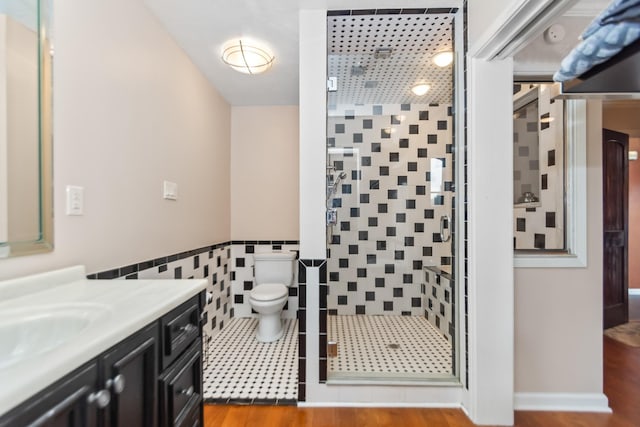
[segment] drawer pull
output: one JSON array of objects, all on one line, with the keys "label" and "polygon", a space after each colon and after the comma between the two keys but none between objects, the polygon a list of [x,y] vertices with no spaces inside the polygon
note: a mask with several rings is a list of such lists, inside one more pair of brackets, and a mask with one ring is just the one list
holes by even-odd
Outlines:
[{"label": "drawer pull", "polygon": [[190,386],[186,389],[182,389],[179,393],[188,397],[191,397],[194,393],[194,387],[192,386]]},{"label": "drawer pull", "polygon": [[121,374],[118,375],[112,379],[110,379],[106,382],[106,386],[112,389],[115,394],[119,394],[124,390],[125,386],[125,377]]},{"label": "drawer pull", "polygon": [[87,402],[90,404],[95,404],[98,408],[102,409],[108,406],[110,402],[111,397],[109,391],[105,389],[95,392],[90,394],[87,398]]}]

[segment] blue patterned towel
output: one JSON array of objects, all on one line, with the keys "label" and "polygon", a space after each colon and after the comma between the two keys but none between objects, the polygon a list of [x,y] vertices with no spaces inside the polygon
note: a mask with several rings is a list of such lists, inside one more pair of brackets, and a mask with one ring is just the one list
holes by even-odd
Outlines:
[{"label": "blue patterned towel", "polygon": [[581,36],[582,41],[564,58],[558,71],[553,76],[554,81],[561,82],[576,78],[598,64],[604,62],[619,52],[625,47],[631,44],[640,42],[640,0],[614,0],[585,30]]}]

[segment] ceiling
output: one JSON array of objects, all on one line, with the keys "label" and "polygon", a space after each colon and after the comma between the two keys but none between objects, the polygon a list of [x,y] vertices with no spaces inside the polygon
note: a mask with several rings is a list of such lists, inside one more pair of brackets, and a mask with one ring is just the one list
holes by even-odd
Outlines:
[{"label": "ceiling", "polygon": [[[302,4],[306,8],[325,8],[329,10],[362,9],[362,0],[235,0],[231,1],[213,0],[142,0],[212,84],[231,105],[298,105],[298,13]],[[371,36],[362,45],[368,53],[352,56],[348,61],[343,54],[329,60],[336,71],[344,76],[351,71],[351,66],[359,64],[367,66],[365,75],[354,81],[348,90],[352,92],[354,103],[378,98],[367,96],[362,87],[365,81],[378,81],[378,93],[393,94],[399,90],[381,84],[384,76],[404,74],[407,82],[420,79],[447,82],[442,88],[432,87],[431,95],[450,92],[450,80],[437,74],[442,71],[435,70],[412,73],[403,68],[410,59],[408,53],[398,48],[398,40],[387,38],[383,44]],[[226,41],[236,37],[248,37],[263,41],[271,47],[276,58],[273,66],[268,72],[252,76],[239,73],[226,66],[220,59],[221,47]],[[433,51],[451,44],[450,37],[444,36],[444,40],[432,43],[432,36],[437,34],[439,40],[442,33],[434,30],[420,33],[407,33],[409,40]],[[425,4],[424,0],[367,0],[366,7],[388,7],[395,5],[406,7],[419,7]],[[593,16],[607,4],[607,0],[581,0],[574,9],[583,9],[579,16],[590,12]],[[395,53],[386,60],[372,62],[371,49],[395,42]],[[428,0],[431,7],[451,6],[459,1]],[[400,17],[385,17],[384,26]],[[344,96],[348,93],[343,87]],[[428,61],[423,61],[426,68]]]},{"label": "ceiling", "polygon": [[[397,104],[420,103],[452,103],[452,66],[440,67],[432,62],[433,55],[441,51],[452,51],[452,25],[454,15],[448,12],[442,13],[401,14],[391,15],[383,14],[329,16],[327,22],[328,52],[328,77],[337,77],[337,91],[328,93],[329,106],[344,104]],[[411,91],[412,86],[418,83],[427,83],[431,88],[425,96],[416,96]],[[390,56],[386,58],[379,55],[382,50],[390,50]]]}]

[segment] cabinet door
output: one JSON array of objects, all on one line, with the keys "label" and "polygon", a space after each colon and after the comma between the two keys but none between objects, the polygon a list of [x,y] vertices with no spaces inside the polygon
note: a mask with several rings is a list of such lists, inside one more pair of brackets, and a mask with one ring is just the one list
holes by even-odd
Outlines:
[{"label": "cabinet door", "polygon": [[21,405],[0,418],[0,427],[24,426],[69,427],[85,426],[92,427],[97,426],[97,414],[98,410],[95,404],[89,403],[89,396],[95,391],[98,380],[98,368],[96,362],[92,362],[75,371],[43,391],[26,403]]},{"label": "cabinet door", "polygon": [[157,402],[157,386],[158,366],[157,362],[158,342],[158,327],[156,322],[124,341],[105,353],[102,359],[102,377],[105,387],[111,391],[111,402],[104,412],[105,426],[112,427],[123,427],[132,426],[149,427],[156,426]]}]

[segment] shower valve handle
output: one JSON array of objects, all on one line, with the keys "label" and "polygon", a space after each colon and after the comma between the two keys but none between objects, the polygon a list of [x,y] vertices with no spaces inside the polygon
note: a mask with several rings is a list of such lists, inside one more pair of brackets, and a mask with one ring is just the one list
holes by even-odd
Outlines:
[{"label": "shower valve handle", "polygon": [[337,223],[337,209],[333,208],[328,208],[326,214],[326,221],[327,225],[336,225]]}]

